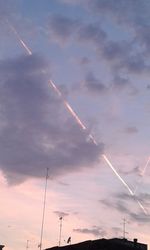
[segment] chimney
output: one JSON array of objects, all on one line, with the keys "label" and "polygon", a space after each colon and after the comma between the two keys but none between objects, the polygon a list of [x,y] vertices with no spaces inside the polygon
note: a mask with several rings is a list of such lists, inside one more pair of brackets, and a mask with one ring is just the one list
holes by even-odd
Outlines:
[{"label": "chimney", "polygon": [[138,239],[136,238],[134,238],[133,242],[134,240],[134,247],[138,246],[137,245],[137,243]]}]

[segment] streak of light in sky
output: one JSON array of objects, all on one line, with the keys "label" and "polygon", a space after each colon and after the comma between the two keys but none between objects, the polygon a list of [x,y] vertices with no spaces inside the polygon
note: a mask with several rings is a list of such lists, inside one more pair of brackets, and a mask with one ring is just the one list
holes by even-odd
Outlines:
[{"label": "streak of light in sky", "polygon": [[150,161],[150,157],[149,157],[141,173],[141,177],[139,182],[136,187],[134,191],[134,195],[136,193],[142,181],[143,176],[144,178],[145,173]]},{"label": "streak of light in sky", "polygon": [[21,38],[17,31],[16,30],[10,23],[7,19],[6,21],[8,24],[10,28],[15,35],[18,39],[21,44],[30,56],[31,54],[32,56],[32,52],[29,48]]},{"label": "streak of light in sky", "polygon": [[143,205],[141,203],[137,198],[135,195],[135,194],[128,185],[117,172],[113,166],[111,162],[110,162],[105,154],[102,155],[105,160],[110,167],[118,178],[126,188],[130,194],[130,195],[134,197],[141,209],[143,210],[144,214],[147,214],[147,212]]},{"label": "streak of light in sky", "polygon": [[[61,92],[51,80],[49,80],[49,82],[53,88],[57,93],[59,97],[61,97],[62,100],[67,109],[70,113],[75,119],[78,124],[83,130],[87,130],[87,128],[82,122],[78,116],[67,101],[63,98],[63,96]],[[128,185],[122,178],[118,173],[111,163],[108,159],[106,155],[103,154],[102,156],[105,161],[107,164],[112,170],[117,177],[126,188],[130,194],[130,195],[134,197],[137,202],[139,206],[143,211],[146,215],[147,213],[145,209],[139,200],[135,197],[134,193]],[[28,54],[28,55],[32,55],[32,52],[28,47],[25,42],[21,39],[20,35],[19,35],[14,27],[10,24],[8,20],[7,21],[7,22],[11,29],[14,33],[18,39],[21,44]],[[93,135],[89,133],[89,137],[95,145],[98,145],[97,141],[94,139]],[[45,72],[44,70],[43,72]]]},{"label": "streak of light in sky", "polygon": [[82,123],[78,116],[67,101],[63,98],[62,93],[60,91],[52,81],[53,80],[49,80],[49,82],[53,88],[57,93],[59,96],[60,97],[62,98],[63,102],[67,109],[75,119],[79,125],[83,130],[86,130],[86,126]]},{"label": "streak of light in sky", "polygon": [[[135,197],[134,193],[128,185],[122,178],[118,173],[114,167],[113,166],[111,162],[110,162],[105,154],[102,154],[103,159],[104,159],[107,164],[112,170],[117,177],[122,183],[126,188],[130,194],[130,195],[134,197],[138,204],[145,214],[147,214],[146,210],[145,209],[139,200]],[[79,125],[82,129],[87,130],[87,128],[82,122],[78,116],[74,111],[70,105],[67,101],[63,99],[62,93],[60,91],[52,81],[50,79],[50,82],[52,86],[57,93],[62,99],[66,107],[71,114],[75,119]],[[89,134],[90,139],[92,140],[95,145],[99,145],[98,144],[92,135],[93,134]]]}]

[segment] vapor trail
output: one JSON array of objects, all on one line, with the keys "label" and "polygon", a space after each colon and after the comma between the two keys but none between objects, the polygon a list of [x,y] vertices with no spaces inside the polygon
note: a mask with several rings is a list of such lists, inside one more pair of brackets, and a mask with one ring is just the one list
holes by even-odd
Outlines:
[{"label": "vapor trail", "polygon": [[67,101],[63,98],[62,93],[60,91],[53,82],[52,80],[49,80],[49,82],[55,91],[57,92],[58,96],[62,98],[64,104],[67,109],[75,119],[76,121],[83,130],[86,130],[86,127],[79,118],[78,116]]},{"label": "vapor trail", "polygon": [[111,163],[108,159],[106,155],[104,153],[102,156],[107,163],[110,167],[114,173],[115,173],[118,178],[126,188],[130,194],[130,195],[134,197],[138,204],[145,214],[147,214],[147,212],[141,203],[136,197],[135,195],[135,191],[134,193],[128,185],[117,172]]},{"label": "vapor trail", "polygon": [[136,200],[138,204],[143,211],[145,215],[149,215],[148,214],[146,210],[139,200],[135,197],[135,194],[134,197]]},{"label": "vapor trail", "polygon": [[[78,116],[74,111],[70,105],[63,97],[62,93],[60,91],[52,81],[53,80],[49,80],[49,82],[53,88],[57,93],[59,97],[61,97],[63,102],[67,109],[70,113],[75,119],[78,124],[83,130],[87,130],[87,128],[82,122]],[[122,178],[116,170],[108,159],[106,155],[104,154],[102,154],[103,159],[104,159],[107,164],[112,170],[117,177],[125,187],[128,191],[130,194],[130,195],[134,197],[138,204],[145,214],[147,214],[146,210],[145,209],[139,200],[135,197],[134,193],[128,185]],[[92,134],[89,134],[89,137],[95,145],[98,145],[97,141],[94,138]]]},{"label": "vapor trail", "polygon": [[149,157],[145,166],[141,174],[142,176],[143,177],[145,173],[149,163],[150,159],[150,157]]},{"label": "vapor trail", "polygon": [[[74,118],[78,124],[83,130],[87,130],[87,128],[80,119],[79,117],[72,108],[68,102],[64,99],[62,94],[61,92],[52,81],[53,80],[49,80],[49,82],[55,91],[62,100],[65,106],[69,112]],[[113,170],[114,173],[117,177],[122,183],[126,188],[130,194],[130,195],[134,196],[134,197],[136,200],[141,209],[143,210],[146,215],[147,213],[145,209],[142,204],[138,201],[133,192],[128,185],[122,178],[115,169],[112,165],[111,163],[106,156],[106,155],[103,154],[102,156],[105,161],[109,167]],[[21,44],[28,54],[28,55],[32,55],[32,52],[21,38],[19,34],[18,34],[16,30],[7,20],[7,22],[11,29],[14,33],[18,39]],[[97,142],[91,133],[89,133],[89,137],[94,144],[98,146],[98,144]],[[41,72],[46,73],[46,71],[44,70]]]},{"label": "vapor trail", "polygon": [[111,163],[108,159],[104,153],[102,156],[107,163],[116,175],[122,183],[127,189],[129,193],[133,196],[134,196],[134,194],[130,187],[128,185],[117,172]]},{"label": "vapor trail", "polygon": [[10,28],[17,38],[26,51],[29,55],[32,55],[32,52],[21,38],[17,31],[16,30],[10,23],[7,19],[6,21]]},{"label": "vapor trail", "polygon": [[142,172],[141,173],[141,179],[136,187],[134,191],[134,195],[136,193],[138,188],[142,181],[142,177],[143,178],[145,173],[150,161],[150,157],[149,157],[144,167]]},{"label": "vapor trail", "polygon": [[[49,80],[49,82],[53,88],[57,93],[59,96],[60,97],[61,97],[64,104],[67,109],[75,119],[78,124],[83,130],[87,130],[87,128],[83,123],[77,114],[76,112],[75,114],[75,112],[70,105],[63,97],[62,93],[60,91],[53,82],[52,80]],[[94,138],[92,134],[89,134],[89,138],[92,140],[95,145],[99,145],[98,144]]]}]

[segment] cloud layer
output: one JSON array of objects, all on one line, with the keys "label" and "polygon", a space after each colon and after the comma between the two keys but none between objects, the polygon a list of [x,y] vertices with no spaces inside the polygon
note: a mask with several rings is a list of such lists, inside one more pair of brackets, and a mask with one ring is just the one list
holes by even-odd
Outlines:
[{"label": "cloud layer", "polygon": [[35,55],[31,56],[22,56],[18,58],[5,60],[0,62],[1,83],[0,86],[0,134],[1,138],[0,143],[0,166],[8,181],[14,183],[19,182],[31,176],[35,176],[40,177],[45,175],[45,170],[48,166],[51,177],[54,176],[65,173],[69,171],[74,171],[83,166],[89,166],[98,160],[99,155],[103,149],[103,144],[100,144],[97,148],[92,142],[88,140],[88,136],[76,123],[72,117],[67,114],[62,102],[48,84],[47,77],[40,72],[47,67],[47,62],[39,56]]}]

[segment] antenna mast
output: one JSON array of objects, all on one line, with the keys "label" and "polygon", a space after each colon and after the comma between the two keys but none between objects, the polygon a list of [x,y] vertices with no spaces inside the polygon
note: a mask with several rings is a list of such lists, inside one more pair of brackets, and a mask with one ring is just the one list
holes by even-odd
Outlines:
[{"label": "antenna mast", "polygon": [[46,171],[45,186],[44,194],[43,205],[43,211],[42,218],[41,231],[40,238],[40,242],[39,246],[40,250],[42,249],[43,234],[44,225],[45,213],[46,202],[47,188],[47,183],[48,179],[49,175],[48,177],[49,168],[47,168]]},{"label": "antenna mast", "polygon": [[30,249],[29,248],[29,240],[27,240],[26,245],[26,250]]},{"label": "antenna mast", "polygon": [[59,248],[61,245],[61,239],[62,229],[62,225],[63,217],[61,217],[63,216],[59,217],[60,222],[60,226],[59,237]]},{"label": "antenna mast", "polygon": [[128,232],[126,232],[126,222],[127,222],[125,218],[123,220],[123,238],[125,239],[126,238],[126,234],[128,234]]}]

